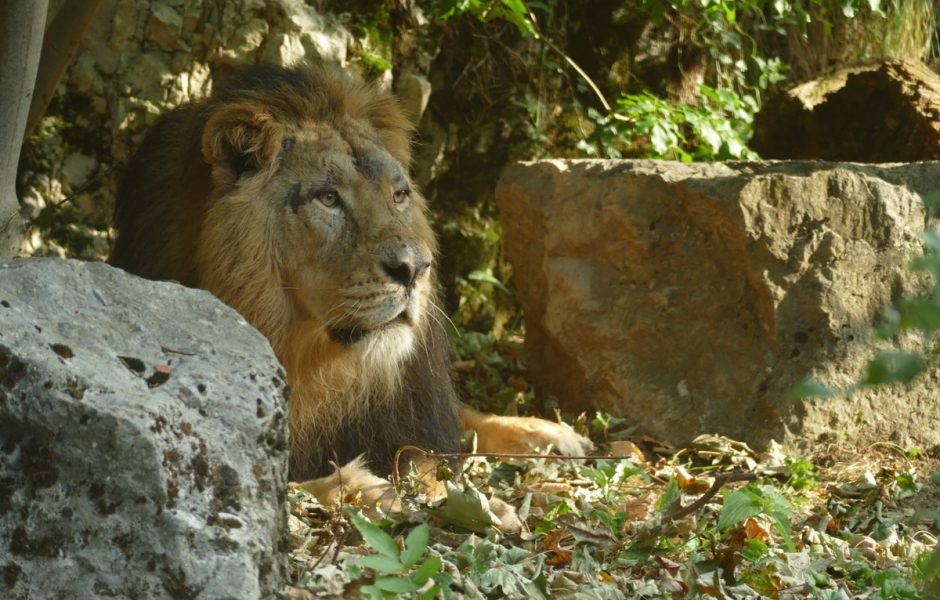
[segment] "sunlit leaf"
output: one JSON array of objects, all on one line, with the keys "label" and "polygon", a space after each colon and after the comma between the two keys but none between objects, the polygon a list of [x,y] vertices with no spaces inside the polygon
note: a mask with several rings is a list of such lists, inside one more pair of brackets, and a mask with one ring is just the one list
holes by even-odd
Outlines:
[{"label": "sunlit leaf", "polygon": [[718,525],[719,529],[724,530],[743,522],[747,519],[761,514],[762,510],[762,506],[760,498],[755,494],[745,489],[730,492],[725,495],[722,509],[719,515]]},{"label": "sunlit leaf", "polygon": [[399,550],[397,545],[392,537],[380,528],[359,515],[355,514],[350,514],[350,520],[366,542],[372,549],[387,557],[395,559],[399,559]]},{"label": "sunlit leaf", "polygon": [[467,275],[467,279],[474,281],[485,282],[493,285],[502,291],[508,294],[512,294],[507,287],[489,272],[480,270],[474,270]]},{"label": "sunlit leaf", "polygon": [[442,563],[440,558],[436,556],[431,556],[423,563],[418,568],[415,572],[412,577],[415,582],[418,586],[422,585],[432,577],[441,571]]},{"label": "sunlit leaf", "polygon": [[448,481],[445,485],[447,490],[447,497],[442,508],[427,508],[428,512],[454,525],[482,534],[492,527],[497,527],[500,523],[499,519],[489,508],[489,504],[485,496],[478,490],[470,486],[458,486]]},{"label": "sunlit leaf", "polygon": [[373,585],[377,588],[381,590],[400,594],[415,591],[418,587],[409,578],[386,576],[377,577]]},{"label": "sunlit leaf", "polygon": [[404,572],[405,566],[398,560],[387,556],[379,555],[371,555],[360,558],[358,563],[364,567],[372,569],[377,572],[385,574],[394,574]]}]

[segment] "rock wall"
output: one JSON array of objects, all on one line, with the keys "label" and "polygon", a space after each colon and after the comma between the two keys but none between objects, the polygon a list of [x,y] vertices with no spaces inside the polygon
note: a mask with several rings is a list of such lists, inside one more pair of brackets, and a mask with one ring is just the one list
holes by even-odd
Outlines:
[{"label": "rock wall", "polygon": [[237,314],[207,293],[170,283],[145,281],[103,264],[47,259],[0,261],[0,566],[6,598],[269,598],[282,589],[286,576],[280,544],[286,526],[287,431],[285,377],[267,341]]},{"label": "rock wall", "polygon": [[927,222],[920,195],[940,187],[940,163],[868,166],[811,162],[694,164],[646,161],[551,160],[517,164],[505,172],[496,191],[504,229],[504,249],[513,267],[516,288],[525,312],[531,377],[541,395],[553,395],[569,410],[599,408],[627,419],[641,431],[681,445],[700,433],[718,432],[762,446],[771,438],[804,447],[823,441],[887,439],[926,446],[940,444],[940,395],[935,371],[911,389],[868,390],[850,399],[790,401],[788,391],[809,375],[839,387],[856,381],[865,362],[876,352],[872,328],[881,310],[906,294],[925,290],[925,279],[907,269],[912,258],[923,251],[918,236]]},{"label": "rock wall", "polygon": [[[141,140],[145,131],[161,113],[182,103],[205,97],[211,90],[213,76],[231,62],[291,64],[305,57],[345,64],[352,37],[333,15],[319,12],[301,0],[235,0],[218,3],[210,0],[159,0],[152,2],[104,0],[83,38],[81,48],[69,68],[42,123],[25,148],[24,172],[20,174],[21,197],[33,226],[21,249],[21,253],[96,258],[106,257],[110,243],[108,229],[121,170]],[[50,20],[55,13],[55,2],[50,9]]]}]

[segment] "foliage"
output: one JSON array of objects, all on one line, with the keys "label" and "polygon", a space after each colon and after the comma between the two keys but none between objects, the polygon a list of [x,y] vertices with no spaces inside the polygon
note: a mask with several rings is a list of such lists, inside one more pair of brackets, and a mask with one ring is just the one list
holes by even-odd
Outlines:
[{"label": "foliage", "polygon": [[[824,467],[800,457],[769,454],[757,460],[745,445],[717,439],[708,447],[652,454],[640,452],[634,461],[600,458],[588,464],[565,460],[487,461],[470,463],[459,485],[479,497],[498,498],[512,505],[529,530],[515,535],[492,527],[471,531],[435,516],[443,508],[419,495],[404,497],[405,512],[391,520],[370,522],[358,515],[355,497],[345,511],[332,515],[298,488],[291,491],[292,527],[290,563],[293,583],[320,597],[340,597],[360,591],[369,597],[422,597],[469,598],[498,597],[521,598],[576,597],[607,598],[717,597],[826,598],[935,598],[932,581],[940,567],[930,552],[936,540],[923,532],[934,527],[929,511],[916,510],[935,502],[937,489],[911,485],[926,478],[930,462],[918,463],[891,450],[844,464],[837,456]],[[710,487],[714,476],[743,464],[745,455],[759,481],[724,491],[693,513],[672,521],[663,517],[676,506],[687,506]],[[796,489],[788,464],[815,473],[817,483]],[[362,542],[344,533],[347,520],[361,534]]]},{"label": "foliage", "polygon": [[438,7],[438,11],[441,18],[448,19],[456,15],[469,14],[484,22],[495,19],[504,19],[516,26],[522,35],[536,35],[534,24],[531,20],[524,0],[441,0]]},{"label": "foliage", "polygon": [[440,588],[439,584],[432,583],[432,578],[441,574],[441,559],[436,556],[430,556],[418,566],[418,561],[427,554],[429,535],[429,526],[423,523],[411,530],[404,542],[404,547],[400,550],[394,539],[382,529],[359,515],[351,513],[349,517],[350,521],[359,532],[365,542],[376,554],[365,556],[359,560],[359,566],[370,569],[376,573],[374,583],[361,587],[361,593],[370,598],[386,598],[395,597],[400,594],[413,594],[417,599],[435,598]]},{"label": "foliage", "polygon": [[595,121],[596,127],[591,137],[579,143],[579,148],[589,154],[596,155],[603,151],[609,158],[619,158],[626,154],[640,154],[652,158],[679,160],[686,162],[701,160],[756,159],[757,155],[745,145],[751,134],[751,124],[757,107],[753,96],[740,97],[731,89],[716,89],[700,83],[700,103],[696,105],[677,102],[670,103],[647,92],[636,94],[624,94],[618,101],[618,114],[605,116],[592,109],[588,113]]}]

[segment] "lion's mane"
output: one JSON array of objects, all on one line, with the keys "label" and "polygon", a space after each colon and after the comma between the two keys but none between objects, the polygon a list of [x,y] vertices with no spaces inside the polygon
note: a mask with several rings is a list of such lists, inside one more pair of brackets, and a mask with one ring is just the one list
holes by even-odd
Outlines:
[{"label": "lion's mane", "polygon": [[[459,434],[457,401],[450,381],[447,345],[443,331],[431,316],[434,298],[429,290],[419,322],[414,323],[409,336],[386,335],[358,343],[355,350],[336,343],[300,310],[287,274],[292,266],[309,259],[302,248],[290,247],[274,211],[285,210],[282,194],[290,182],[283,180],[283,157],[291,151],[294,133],[312,127],[354,130],[408,168],[412,127],[395,98],[332,68],[320,66],[289,68],[257,66],[236,69],[216,86],[210,98],[178,107],[156,121],[125,170],[115,208],[115,222],[119,235],[110,260],[111,264],[150,279],[176,280],[185,285],[207,289],[242,314],[268,338],[287,371],[290,384],[291,478],[306,479],[327,474],[332,460],[341,464],[364,452],[375,472],[387,472],[396,448],[408,443],[440,451],[455,451]],[[423,211],[415,225],[427,247],[436,252],[436,243]],[[339,268],[320,262],[310,268]]]}]

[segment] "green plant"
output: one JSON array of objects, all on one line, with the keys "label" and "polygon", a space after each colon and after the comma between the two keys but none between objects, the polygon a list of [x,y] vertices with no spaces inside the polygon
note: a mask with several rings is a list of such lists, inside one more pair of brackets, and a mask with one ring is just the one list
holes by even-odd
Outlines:
[{"label": "green plant", "polygon": [[732,89],[718,89],[699,84],[700,103],[696,105],[664,101],[648,92],[623,95],[617,102],[618,112],[614,115],[603,115],[591,109],[588,114],[595,120],[596,127],[591,137],[578,143],[579,149],[593,155],[604,154],[612,158],[619,158],[625,154],[640,155],[652,158],[680,160],[686,162],[697,160],[755,159],[757,155],[746,146],[757,105],[752,96],[739,97]]},{"label": "green plant", "polygon": [[818,484],[818,481],[813,464],[804,458],[793,458],[789,456],[785,458],[784,464],[790,470],[790,475],[787,482],[793,489],[800,490],[804,490],[812,487]]},{"label": "green plant", "polygon": [[527,6],[523,0],[440,0],[437,7],[439,16],[444,19],[448,19],[454,16],[467,13],[484,22],[496,19],[503,19],[510,22],[516,26],[522,35],[535,35],[535,28],[530,18]]},{"label": "green plant", "polygon": [[790,533],[790,504],[772,485],[749,484],[741,489],[725,493],[723,506],[718,518],[718,529],[726,530],[745,521],[746,519],[763,514],[771,517],[778,531],[791,551],[796,549]]},{"label": "green plant", "polygon": [[398,544],[391,536],[379,527],[357,514],[350,514],[349,518],[368,546],[377,553],[359,559],[359,566],[373,570],[376,574],[374,582],[361,588],[362,593],[370,598],[391,598],[403,594],[413,594],[415,598],[426,599],[435,597],[442,587],[438,582],[431,583],[435,576],[441,575],[441,558],[432,555],[419,565],[418,563],[428,552],[429,528],[426,524],[419,525],[412,530],[405,539],[403,549],[399,549]]}]

